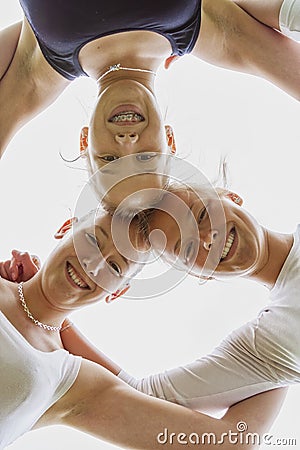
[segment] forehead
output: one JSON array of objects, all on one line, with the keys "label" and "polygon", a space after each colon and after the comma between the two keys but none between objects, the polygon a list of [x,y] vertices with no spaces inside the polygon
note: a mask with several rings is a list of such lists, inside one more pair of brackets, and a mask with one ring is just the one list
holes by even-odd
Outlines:
[{"label": "forehead", "polygon": [[211,189],[206,189],[204,188],[195,190],[191,188],[183,188],[172,190],[172,187],[170,191],[170,192],[174,194],[175,196],[181,200],[190,208],[193,203],[197,201],[198,202],[204,204],[207,200],[212,199],[218,197],[217,193]]},{"label": "forehead", "polygon": [[188,186],[184,187],[173,187],[172,185],[167,188],[167,190],[163,196],[158,208],[159,210],[167,212],[177,209],[177,216],[179,212],[187,208],[192,211],[193,211],[209,204],[218,206],[217,211],[222,211],[223,207],[222,206],[224,198],[222,192],[216,189],[212,186],[198,186],[192,187]]},{"label": "forehead", "polygon": [[97,209],[97,210],[90,211],[90,212],[78,220],[78,221],[74,228],[74,232],[93,226],[100,226],[111,227],[112,217],[112,215],[105,211],[101,209]]},{"label": "forehead", "polygon": [[165,218],[167,214],[173,220],[181,222],[182,220],[186,221],[189,216],[192,217],[192,208],[196,201],[199,206],[204,205],[206,199],[194,192],[187,189],[182,189],[174,191],[173,190],[165,192],[162,199],[156,207],[155,211],[152,217],[152,221],[156,221],[162,214]]}]

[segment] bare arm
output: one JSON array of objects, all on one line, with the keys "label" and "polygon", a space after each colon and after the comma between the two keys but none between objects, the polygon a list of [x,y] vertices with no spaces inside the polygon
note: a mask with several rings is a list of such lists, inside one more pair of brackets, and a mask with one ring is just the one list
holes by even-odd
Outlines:
[{"label": "bare arm", "polygon": [[[275,418],[282,404],[284,394],[281,390],[271,391],[252,398],[235,406],[221,419],[215,419],[174,404],[149,397],[132,389],[104,369],[93,363],[83,360],[79,375],[73,386],[65,396],[60,400],[43,416],[38,425],[42,426],[58,423],[73,427],[99,438],[130,449],[151,450],[161,449],[162,445],[157,438],[159,436],[163,439],[164,430],[168,430],[168,435],[174,432],[172,444],[168,441],[163,447],[168,449],[177,449],[182,448],[182,444],[178,444],[176,439],[184,439],[182,433],[188,436],[192,433],[215,433],[219,440],[222,433],[228,433],[230,429],[235,431],[237,422],[241,420],[247,423],[249,432],[263,433],[267,430]],[[224,448],[252,449],[256,446],[231,445],[229,442]],[[184,448],[194,448],[195,444],[187,443]],[[211,444],[200,446],[205,449],[211,449]]]},{"label": "bare arm", "polygon": [[[61,332],[61,336],[64,347],[73,354],[82,356],[106,368],[136,390],[148,395],[182,405],[194,410],[200,411],[209,414],[215,414],[228,409],[232,405],[262,392],[282,386],[281,381],[276,381],[276,369],[273,370],[273,377],[270,377],[269,368],[264,355],[260,355],[249,337],[254,333],[251,323],[248,322],[225,338],[220,345],[208,354],[198,358],[190,363],[137,379],[125,372],[116,364],[89,342],[74,325]],[[268,358],[273,358],[271,353]],[[243,345],[247,341],[247,346]]]},{"label": "bare arm", "polygon": [[232,0],[249,14],[264,24],[279,30],[279,16],[280,10],[283,0]]},{"label": "bare arm", "polygon": [[300,99],[300,45],[296,42],[255,19],[235,3],[230,0],[202,0],[202,13],[200,34],[192,54],[212,64],[226,68],[244,72],[264,78],[281,88],[298,100]]},{"label": "bare arm", "polygon": [[1,50],[0,57],[0,81],[8,69],[8,68],[12,60],[16,50],[22,26],[22,22],[18,22],[0,31],[0,46]]},{"label": "bare arm", "polygon": [[53,103],[70,82],[64,78],[52,69],[43,56],[40,50],[34,35],[27,21],[24,18],[23,22],[2,31],[0,35],[1,52],[5,48],[4,55],[0,63],[0,152],[0,158],[1,158],[7,146],[18,130],[38,114],[44,110],[52,103]]}]

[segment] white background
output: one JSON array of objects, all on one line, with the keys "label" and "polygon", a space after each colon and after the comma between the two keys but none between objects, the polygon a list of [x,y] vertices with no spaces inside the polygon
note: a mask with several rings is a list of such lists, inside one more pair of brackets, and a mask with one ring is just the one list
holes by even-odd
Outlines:
[{"label": "white background", "polygon": [[[232,188],[244,197],[246,207],[264,224],[272,229],[291,233],[300,220],[298,176],[300,132],[298,103],[279,89],[260,79],[212,67],[189,56],[183,58],[168,71],[160,70],[157,83],[163,107],[167,112],[166,122],[174,126],[180,155],[197,164],[210,176],[214,176],[220,156],[226,154],[229,160]],[[112,305],[100,304],[73,314],[73,320],[90,339],[128,371],[138,377],[188,362],[208,352],[231,330],[254,316],[268,298],[268,293],[264,288],[244,280],[232,282],[212,282],[200,287],[195,280],[189,279],[163,297],[143,301],[121,300]],[[55,244],[53,234],[74,208],[77,196],[86,178],[86,172],[67,168],[58,156],[59,149],[69,158],[78,154],[78,141],[80,126],[88,124],[88,112],[96,91],[93,81],[86,79],[79,79],[71,85],[55,104],[17,134],[9,146],[0,166],[1,218],[2,244],[0,250],[0,259],[8,258],[12,247],[38,254],[44,260]],[[11,446],[11,450],[86,449],[110,449],[114,447],[81,433],[59,427],[28,433]],[[293,387],[272,430],[273,435],[280,438],[296,438],[300,447],[299,412],[300,388]],[[2,2],[0,26],[3,27],[23,17],[17,0]]]}]

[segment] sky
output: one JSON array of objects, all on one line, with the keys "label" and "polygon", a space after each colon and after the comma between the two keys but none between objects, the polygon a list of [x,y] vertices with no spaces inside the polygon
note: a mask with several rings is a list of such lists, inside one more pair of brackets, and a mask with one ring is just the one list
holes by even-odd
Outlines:
[{"label": "sky", "polygon": [[[173,65],[169,70],[159,69],[156,85],[166,122],[174,127],[179,156],[196,165],[209,177],[215,177],[219,160],[226,154],[229,166],[231,187],[244,198],[244,206],[263,224],[271,229],[286,233],[293,232],[300,220],[299,201],[299,151],[300,135],[298,102],[268,82],[258,78],[214,67],[186,55]],[[195,279],[185,279],[180,285],[161,296],[146,300],[120,300],[108,305],[103,303],[74,313],[72,319],[91,341],[105,352],[128,372],[137,377],[143,376],[192,361],[196,358],[209,352],[231,331],[254,317],[268,300],[268,290],[249,281],[238,279],[225,282],[211,282],[199,287]],[[53,234],[75,209],[76,201],[87,178],[83,165],[77,164],[75,169],[66,166],[59,156],[59,151],[69,158],[78,155],[79,129],[88,123],[88,115],[96,92],[93,80],[81,78],[71,84],[54,104],[21,130],[10,143],[0,165],[1,219],[2,244],[0,250],[0,259],[9,257],[11,249],[27,250],[40,256],[43,262],[55,244]],[[79,432],[58,426],[29,433],[10,446],[10,450],[47,450],[69,448],[73,450],[109,450],[115,447]],[[299,416],[300,387],[292,387],[279,416],[272,428],[272,434],[279,438],[296,438],[300,443]],[[0,18],[1,28],[21,19],[22,14],[17,0],[4,1]],[[288,450],[296,447],[285,445]]]}]

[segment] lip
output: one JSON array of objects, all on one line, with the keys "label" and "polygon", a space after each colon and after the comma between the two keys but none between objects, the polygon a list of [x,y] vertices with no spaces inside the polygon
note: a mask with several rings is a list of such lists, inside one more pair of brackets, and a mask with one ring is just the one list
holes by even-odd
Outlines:
[{"label": "lip", "polygon": [[119,106],[115,108],[114,108],[110,114],[110,118],[111,117],[113,116],[129,110],[138,114],[143,115],[143,113],[140,108],[139,109],[136,105],[128,104],[123,104]]},{"label": "lip", "polygon": [[[89,290],[91,289],[84,279],[78,272],[72,264],[68,261],[66,263],[65,270],[65,274],[67,279],[71,285],[71,286],[80,290]],[[73,281],[68,272],[68,266],[70,266],[74,272],[75,272],[77,277],[79,278],[81,282],[86,284],[88,286],[84,287],[80,287]]]},{"label": "lip", "polygon": [[144,119],[145,121],[145,116],[143,112],[140,108],[135,105],[129,104],[122,104],[112,110],[109,115],[108,121],[116,125],[120,126],[125,125],[129,125],[133,126],[141,123],[143,122],[130,122],[132,121],[126,122],[111,122],[113,117],[116,115],[130,111],[131,112],[141,115]]},{"label": "lip", "polygon": [[226,243],[230,233],[234,230],[235,235],[234,240],[230,249],[226,257],[220,261],[221,263],[229,261],[234,255],[236,251],[238,244],[238,234],[235,226],[231,227],[227,234],[226,239]]},{"label": "lip", "polygon": [[133,127],[141,123],[142,122],[134,122],[128,121],[130,122],[123,121],[122,122],[118,123],[120,122],[115,122],[112,124],[120,127],[129,126]]}]

